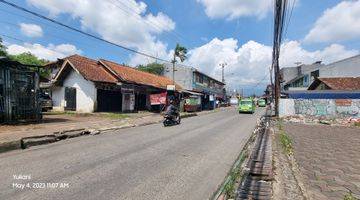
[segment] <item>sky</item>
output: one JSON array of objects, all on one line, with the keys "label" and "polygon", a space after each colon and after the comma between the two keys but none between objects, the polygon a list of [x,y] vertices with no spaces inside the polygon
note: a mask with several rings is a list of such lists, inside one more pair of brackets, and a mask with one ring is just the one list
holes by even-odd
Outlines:
[{"label": "sky", "polygon": [[[188,57],[183,64],[197,68],[215,78],[221,80],[221,70],[220,63],[226,63],[225,72],[225,78],[228,89],[242,90],[246,93],[262,93],[269,80],[269,68],[271,64],[273,28],[273,0],[145,0],[141,1],[133,0],[12,0],[11,2],[30,10],[41,14],[123,46],[166,60],[171,60],[173,50],[177,43],[188,48]],[[359,54],[360,46],[360,0],[354,1],[347,1],[325,0],[320,1],[306,0],[289,0],[288,12],[280,56],[280,67],[293,67],[297,61],[308,65],[320,59],[324,63],[329,63]],[[54,60],[74,54],[78,54],[95,59],[102,58],[132,66],[154,62],[154,60],[93,39],[0,3],[0,34],[10,54],[19,54],[25,52],[30,52],[41,58],[49,60]]]}]

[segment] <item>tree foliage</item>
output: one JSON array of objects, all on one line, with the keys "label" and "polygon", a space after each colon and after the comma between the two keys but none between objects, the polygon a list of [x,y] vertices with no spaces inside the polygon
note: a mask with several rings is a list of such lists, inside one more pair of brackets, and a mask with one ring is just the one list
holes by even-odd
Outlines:
[{"label": "tree foliage", "polygon": [[[29,52],[23,53],[16,55],[12,55],[8,54],[6,50],[6,46],[2,44],[2,39],[0,36],[0,56],[2,56],[6,57],[11,60],[20,62],[21,63],[27,65],[43,66],[47,63],[49,62],[49,61],[42,59],[40,59],[34,55]],[[50,70],[41,67],[39,71],[41,77],[49,78],[50,74]]]},{"label": "tree foliage", "polygon": [[178,57],[181,61],[182,62],[187,58],[186,53],[187,55],[187,49],[184,47],[178,44],[177,44],[175,48],[174,55],[174,61],[172,62],[175,62],[175,58]]},{"label": "tree foliage", "polygon": [[2,39],[0,36],[0,56],[7,56],[6,48],[2,43]]},{"label": "tree foliage", "polygon": [[46,60],[37,58],[37,57],[29,52],[25,52],[27,53],[23,53],[16,55],[9,55],[9,58],[12,60],[17,61],[23,64],[30,65],[35,65],[40,66],[44,65],[49,62]]},{"label": "tree foliage", "polygon": [[[12,60],[17,61],[23,64],[28,65],[43,66],[47,63],[49,62],[49,61],[42,59],[40,59],[34,55],[29,52],[25,52],[27,53],[23,53],[16,55],[8,55],[8,58]],[[50,74],[50,72],[49,70],[42,67],[40,67],[40,76],[43,77],[48,78]]]},{"label": "tree foliage", "polygon": [[153,62],[155,63],[150,63],[146,65],[138,65],[137,68],[139,70],[154,74],[158,75],[162,75],[164,71],[164,65],[162,64],[157,63]]}]

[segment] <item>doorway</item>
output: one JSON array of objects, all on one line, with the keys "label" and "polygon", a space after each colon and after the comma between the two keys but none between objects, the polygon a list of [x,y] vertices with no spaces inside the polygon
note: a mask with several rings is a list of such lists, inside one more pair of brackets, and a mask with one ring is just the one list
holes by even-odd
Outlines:
[{"label": "doorway", "polygon": [[121,112],[122,110],[122,94],[120,91],[106,90],[98,89],[97,92],[97,111],[100,112]]},{"label": "doorway", "polygon": [[65,110],[72,111],[76,111],[76,88],[70,87],[66,87],[65,90],[65,99],[66,103]]}]

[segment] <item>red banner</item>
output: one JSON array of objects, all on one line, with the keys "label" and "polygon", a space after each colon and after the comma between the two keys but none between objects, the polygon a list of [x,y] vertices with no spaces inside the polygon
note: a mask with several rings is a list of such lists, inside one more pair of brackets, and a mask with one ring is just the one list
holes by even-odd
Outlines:
[{"label": "red banner", "polygon": [[151,105],[167,104],[166,103],[166,92],[162,93],[156,94],[150,94],[150,101]]}]

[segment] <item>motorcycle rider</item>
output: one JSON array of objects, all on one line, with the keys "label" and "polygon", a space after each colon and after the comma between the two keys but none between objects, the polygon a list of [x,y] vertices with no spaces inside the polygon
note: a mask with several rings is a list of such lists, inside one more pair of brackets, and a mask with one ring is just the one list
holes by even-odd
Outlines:
[{"label": "motorcycle rider", "polygon": [[175,120],[178,114],[178,108],[174,105],[175,103],[173,99],[170,99],[169,104],[169,105],[166,110],[166,114],[169,115]]}]

